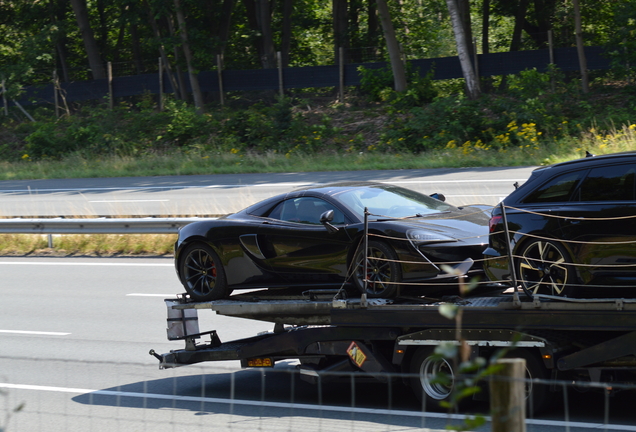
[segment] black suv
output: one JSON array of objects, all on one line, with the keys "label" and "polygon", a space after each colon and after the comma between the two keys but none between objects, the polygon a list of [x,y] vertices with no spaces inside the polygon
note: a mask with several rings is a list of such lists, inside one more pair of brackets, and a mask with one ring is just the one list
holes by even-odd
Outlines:
[{"label": "black suv", "polygon": [[[531,293],[570,296],[590,292],[590,288],[633,288],[636,295],[636,151],[599,156],[590,155],[585,158],[536,169],[527,181],[503,200],[502,205],[494,209],[490,223],[489,248],[484,252],[486,273],[492,281],[512,280],[508,256],[510,247],[518,283]],[[504,215],[507,221],[509,238],[504,231]],[[611,295],[606,289],[603,295]]]}]

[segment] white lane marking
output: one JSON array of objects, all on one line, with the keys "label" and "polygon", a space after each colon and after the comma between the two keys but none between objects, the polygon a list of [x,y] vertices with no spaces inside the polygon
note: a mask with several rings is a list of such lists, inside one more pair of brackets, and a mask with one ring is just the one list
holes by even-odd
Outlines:
[{"label": "white lane marking", "polygon": [[69,335],[72,333],[58,332],[54,332],[34,331],[30,331],[10,330],[0,330],[0,333],[15,334],[34,335],[55,336],[64,336]]},{"label": "white lane marking", "polygon": [[54,262],[34,261],[30,262],[16,261],[0,261],[0,265],[39,265],[62,266],[128,266],[135,267],[133,266],[152,267],[172,267],[175,265],[171,262],[172,263],[101,263],[79,262]]},{"label": "white lane marking", "polygon": [[[338,406],[289,403],[219,398],[171,395],[167,394],[146,393],[88,389],[4,383],[0,383],[0,388],[22,390],[64,393],[101,395],[109,396],[181,401],[201,403],[213,403],[231,405],[297,409],[316,410],[336,412],[352,412],[368,414],[432,418],[445,419],[464,419],[473,418],[475,416],[441,413],[362,408],[357,408]],[[595,423],[533,419],[527,419],[526,424],[572,428],[613,430],[628,431],[636,432],[636,426]],[[490,416],[485,416],[486,421],[490,421]]]},{"label": "white lane marking", "polygon": [[126,294],[126,296],[137,297],[156,297],[171,298],[175,298],[177,294],[171,293],[173,294],[155,294],[135,293],[128,293],[130,294]]},{"label": "white lane marking", "polygon": [[92,203],[138,203],[145,202],[168,202],[171,200],[165,199],[159,199],[157,200],[92,200],[87,202]]},{"label": "white lane marking", "polygon": [[[306,182],[281,182],[279,183],[239,184],[229,184],[207,185],[203,186],[193,185],[149,186],[143,186],[137,187],[133,186],[119,187],[76,188],[27,189],[12,189],[0,190],[0,193],[22,193],[26,192],[32,194],[57,192],[108,191],[134,191],[157,190],[207,189],[228,188],[263,187],[283,187],[287,188],[313,185],[318,186],[326,183]],[[474,182],[487,183],[518,182],[526,182],[526,178],[518,179],[491,179],[479,180],[475,179],[461,180],[401,180],[377,181],[381,183],[398,184],[423,184],[476,183]]]}]

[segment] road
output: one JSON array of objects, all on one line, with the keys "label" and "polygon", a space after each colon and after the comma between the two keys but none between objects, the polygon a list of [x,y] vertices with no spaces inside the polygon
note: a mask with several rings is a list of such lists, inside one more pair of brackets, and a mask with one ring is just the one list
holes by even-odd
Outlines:
[{"label": "road", "polygon": [[268,197],[306,185],[339,181],[381,181],[400,185],[429,194],[436,192],[444,193],[450,203],[457,205],[478,204],[495,205],[512,191],[514,182],[523,183],[529,176],[534,167],[516,167],[512,168],[477,168],[334,172],[306,173],[258,174],[152,177],[131,178],[1,181],[0,186],[0,216],[40,217],[45,216],[202,216],[232,213]]},{"label": "road", "polygon": [[[328,431],[344,427],[351,430],[419,430],[423,426],[442,430],[448,423],[457,424],[462,420],[453,420],[440,413],[419,414],[420,407],[408,389],[397,383],[390,387],[375,382],[329,383],[320,388],[300,381],[291,364],[283,364],[269,371],[240,370],[238,362],[196,365],[166,371],[158,370],[157,361],[147,354],[150,348],[163,352],[184,347],[182,342],[166,340],[164,299],[181,291],[169,259],[49,258],[6,258],[0,258],[2,301],[0,308],[0,396],[8,408],[24,404],[24,410],[13,415],[6,430],[124,431],[133,430],[197,430],[214,426],[216,430],[248,431],[259,430],[287,431],[302,428],[308,431]],[[606,427],[603,395],[570,393],[566,423],[563,409],[559,407],[539,419],[529,421],[528,431],[586,431],[593,429],[635,431],[631,408],[635,402],[633,394],[624,393],[610,399]],[[273,329],[271,324],[214,315],[211,311],[200,311],[201,330],[217,329],[223,342]]]}]

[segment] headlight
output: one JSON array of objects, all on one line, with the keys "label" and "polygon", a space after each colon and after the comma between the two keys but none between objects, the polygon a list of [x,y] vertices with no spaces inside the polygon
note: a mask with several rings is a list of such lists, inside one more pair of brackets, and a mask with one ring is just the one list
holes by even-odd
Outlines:
[{"label": "headlight", "polygon": [[420,229],[411,229],[406,232],[406,235],[410,242],[415,246],[422,244],[428,243],[449,242],[453,242],[457,241],[456,239],[434,232],[424,230]]}]

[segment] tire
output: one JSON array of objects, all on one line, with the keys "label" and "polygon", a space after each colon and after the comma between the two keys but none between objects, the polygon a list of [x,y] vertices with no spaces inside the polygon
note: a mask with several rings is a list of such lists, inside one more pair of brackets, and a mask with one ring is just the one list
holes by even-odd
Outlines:
[{"label": "tire", "polygon": [[370,298],[392,298],[396,293],[398,289],[398,284],[401,280],[400,264],[397,261],[397,256],[391,247],[382,242],[374,241],[369,241],[368,246],[367,269],[367,279],[368,279],[366,291],[364,285],[364,247],[362,243],[354,259],[355,267],[355,273],[354,282],[359,291],[366,294]]},{"label": "tire", "polygon": [[545,366],[542,361],[538,350],[532,350],[521,348],[516,348],[505,357],[510,358],[524,358],[526,362],[526,397],[527,404],[526,408],[528,415],[533,415],[545,411],[554,406],[557,393],[550,391],[550,384],[532,382],[532,380],[544,380],[546,381],[550,379],[550,372]]},{"label": "tire", "polygon": [[562,245],[552,240],[541,240],[537,239],[523,244],[515,261],[517,276],[521,284],[532,294],[546,294],[558,296],[566,296],[571,293],[572,285],[575,280],[574,269],[568,253]]},{"label": "tire", "polygon": [[182,283],[187,292],[194,301],[208,301],[221,299],[229,295],[230,291],[228,289],[224,270],[218,254],[209,246],[203,243],[193,243],[185,248],[180,256],[182,256],[179,268]]},{"label": "tire", "polygon": [[425,410],[445,410],[439,405],[443,401],[450,401],[456,382],[456,372],[454,368],[452,360],[446,359],[434,354],[434,347],[419,347],[411,359],[409,371],[411,375],[409,379],[409,383],[416,396],[423,404]]}]

